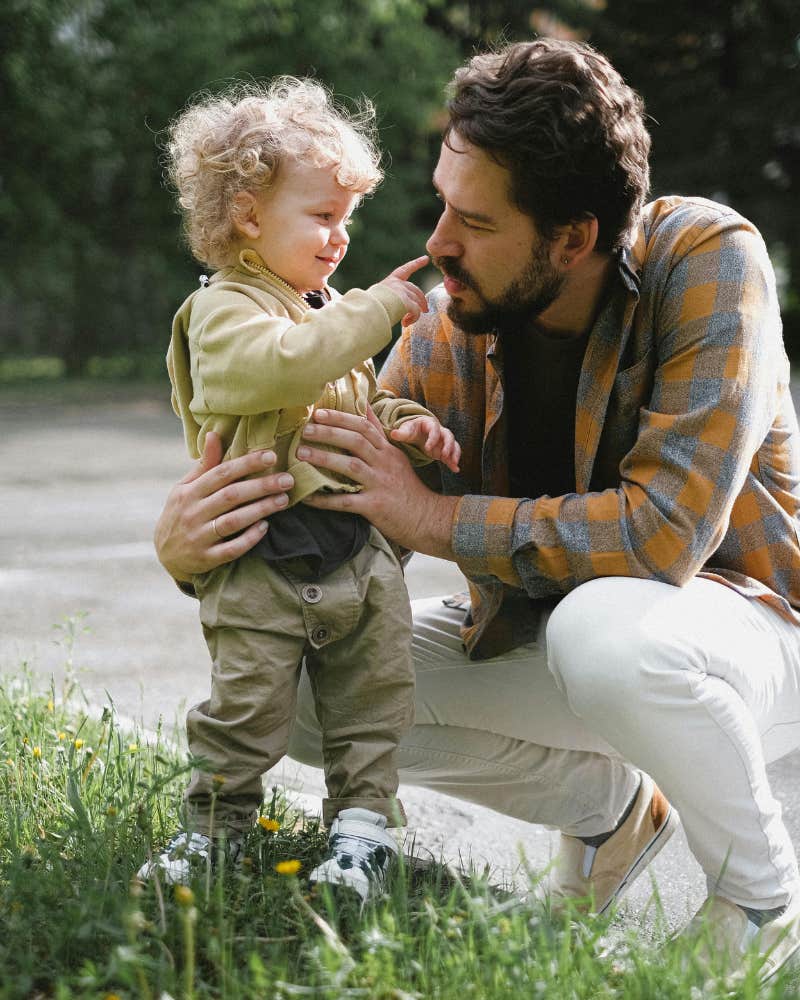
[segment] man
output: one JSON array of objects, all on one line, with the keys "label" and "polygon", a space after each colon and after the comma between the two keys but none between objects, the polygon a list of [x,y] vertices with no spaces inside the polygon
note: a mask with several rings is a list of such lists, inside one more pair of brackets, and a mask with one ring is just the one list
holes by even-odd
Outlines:
[{"label": "man", "polygon": [[[587,46],[545,39],[476,57],[456,74],[442,151],[433,177],[443,213],[426,247],[445,279],[430,297],[431,312],[403,334],[380,376],[384,387],[427,406],[454,431],[463,449],[459,474],[442,469],[440,491],[426,487],[373,421],[322,411],[308,428],[306,459],[362,483],[361,493],[315,498],[316,506],[359,512],[401,546],[456,561],[470,581],[469,609],[427,600],[415,605],[416,725],[400,748],[401,777],[563,831],[552,897],[590,897],[599,912],[608,907],[666,843],[680,813],[689,843],[708,878],[708,898],[694,927],[708,925],[717,951],[736,964],[749,944],[760,953],[765,979],[800,949],[800,891],[797,861],[764,767],[800,743],[800,434],[790,399],[774,281],[762,240],[752,225],[728,208],[699,199],[667,198],[646,206],[649,143],[641,102],[604,58]],[[180,580],[238,555],[255,543],[286,487],[273,477],[233,482],[264,467],[261,455],[211,469],[219,458],[209,449],[205,464],[172,493],[156,536],[162,563]],[[294,732],[293,756],[318,760],[318,735],[306,691]],[[349,455],[315,449],[316,444],[337,444]]]}]

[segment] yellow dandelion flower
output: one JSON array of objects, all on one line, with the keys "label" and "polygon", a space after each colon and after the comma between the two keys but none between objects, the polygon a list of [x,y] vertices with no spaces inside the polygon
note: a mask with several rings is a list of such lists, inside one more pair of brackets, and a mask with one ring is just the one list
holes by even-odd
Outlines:
[{"label": "yellow dandelion flower", "polygon": [[24,736],[22,741],[23,745],[28,745],[29,743],[30,742],[28,737],[26,736]]},{"label": "yellow dandelion flower", "polygon": [[117,808],[113,805],[109,805],[106,811],[106,815],[110,817],[115,817],[118,812]]},{"label": "yellow dandelion flower", "polygon": [[290,859],[275,863],[274,870],[281,875],[296,875],[301,867],[301,862],[296,859]]},{"label": "yellow dandelion flower", "polygon": [[258,823],[265,831],[272,832],[277,832],[280,828],[280,823],[274,819],[263,816],[259,816]]},{"label": "yellow dandelion flower", "polygon": [[63,731],[59,731],[57,734],[57,738],[59,741],[63,741],[66,737],[66,733]]},{"label": "yellow dandelion flower", "polygon": [[11,757],[7,758],[5,763],[10,767],[14,767],[14,761]]},{"label": "yellow dandelion flower", "polygon": [[221,774],[212,774],[212,783],[215,787],[219,787],[225,783],[225,776]]},{"label": "yellow dandelion flower", "polygon": [[128,747],[128,751],[133,754],[134,753],[136,753],[139,749],[139,745],[135,743],[131,743]]},{"label": "yellow dandelion flower", "polygon": [[54,710],[54,702],[51,698],[47,703],[47,710],[52,713]]},{"label": "yellow dandelion flower", "polygon": [[84,742],[82,739],[78,738],[76,739],[75,739],[73,744],[75,748],[79,750],[84,746]]},{"label": "yellow dandelion flower", "polygon": [[42,755],[41,748],[38,746],[34,746],[32,750],[33,758],[40,759]]},{"label": "yellow dandelion flower", "polygon": [[120,996],[115,993],[109,993],[104,995],[104,1000],[121,1000]]},{"label": "yellow dandelion flower", "polygon": [[177,885],[175,888],[175,898],[178,904],[183,907],[188,907],[192,905],[194,901],[194,895],[192,891],[188,886],[182,885]]}]

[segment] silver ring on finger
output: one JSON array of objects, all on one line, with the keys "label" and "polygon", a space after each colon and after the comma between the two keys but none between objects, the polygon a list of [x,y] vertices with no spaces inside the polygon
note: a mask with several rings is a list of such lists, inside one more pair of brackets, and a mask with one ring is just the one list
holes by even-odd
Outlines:
[{"label": "silver ring on finger", "polygon": [[217,527],[217,518],[213,518],[211,524],[214,533],[220,540],[224,540],[225,535],[224,537],[220,532]]}]

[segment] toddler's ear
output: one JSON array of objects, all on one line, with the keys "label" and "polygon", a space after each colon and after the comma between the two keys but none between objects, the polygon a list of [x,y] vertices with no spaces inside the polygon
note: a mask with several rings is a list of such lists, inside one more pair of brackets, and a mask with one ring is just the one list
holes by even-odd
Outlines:
[{"label": "toddler's ear", "polygon": [[240,191],[234,197],[231,209],[231,215],[234,226],[240,235],[247,239],[257,239],[261,234],[261,229],[258,208],[258,203],[254,195],[247,191]]}]

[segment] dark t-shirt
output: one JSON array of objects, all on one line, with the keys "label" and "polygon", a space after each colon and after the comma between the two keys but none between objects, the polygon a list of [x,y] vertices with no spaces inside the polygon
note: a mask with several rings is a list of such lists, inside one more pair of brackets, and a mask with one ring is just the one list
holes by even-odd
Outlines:
[{"label": "dark t-shirt", "polygon": [[577,389],[587,338],[557,338],[535,331],[523,336],[510,335],[501,338],[509,460],[510,496],[534,499],[542,495],[559,496],[575,491],[574,443]]}]

